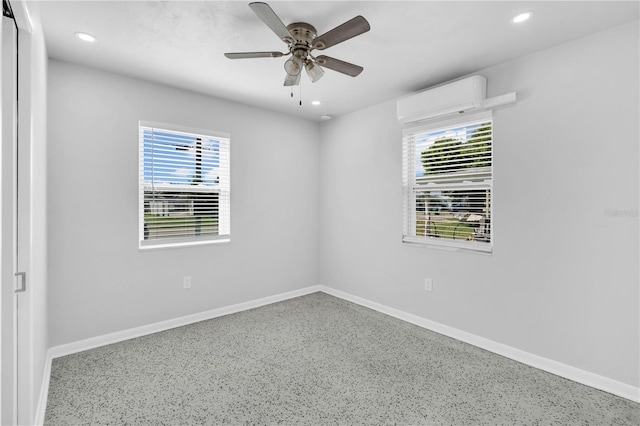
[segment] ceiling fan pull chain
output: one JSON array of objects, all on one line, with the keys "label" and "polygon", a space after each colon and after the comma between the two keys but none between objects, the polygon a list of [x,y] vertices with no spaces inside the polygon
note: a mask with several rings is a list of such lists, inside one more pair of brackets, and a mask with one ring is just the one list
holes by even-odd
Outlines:
[{"label": "ceiling fan pull chain", "polygon": [[302,79],[299,84],[299,105],[302,106],[301,94],[302,88]]}]

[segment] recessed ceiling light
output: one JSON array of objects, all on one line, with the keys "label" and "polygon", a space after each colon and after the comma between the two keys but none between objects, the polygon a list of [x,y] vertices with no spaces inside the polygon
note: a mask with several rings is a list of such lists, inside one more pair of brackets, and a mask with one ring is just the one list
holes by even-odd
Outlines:
[{"label": "recessed ceiling light", "polygon": [[533,14],[531,11],[526,11],[528,12],[524,12],[517,15],[512,19],[512,22],[517,23],[521,23],[529,19],[530,19]]},{"label": "recessed ceiling light", "polygon": [[75,32],[75,36],[81,40],[88,42],[93,42],[97,41],[96,37],[90,34],[82,32]]},{"label": "recessed ceiling light", "polygon": [[313,106],[314,105],[316,106],[321,105],[321,101],[317,100],[315,100],[311,102]]}]

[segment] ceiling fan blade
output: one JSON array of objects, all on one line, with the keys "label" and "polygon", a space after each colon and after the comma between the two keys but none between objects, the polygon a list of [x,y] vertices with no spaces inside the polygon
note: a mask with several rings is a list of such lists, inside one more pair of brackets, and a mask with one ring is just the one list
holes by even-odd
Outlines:
[{"label": "ceiling fan blade", "polygon": [[295,86],[299,84],[301,77],[301,73],[296,74],[298,75],[293,75],[287,74],[286,78],[285,79],[284,86]]},{"label": "ceiling fan blade", "polygon": [[361,16],[356,16],[356,17],[321,35],[317,37],[313,40],[313,48],[320,50],[323,50],[361,34],[370,30],[370,26],[367,20]]},{"label": "ceiling fan blade", "polygon": [[358,76],[363,70],[363,67],[343,61],[330,57],[323,55],[316,57],[316,62],[323,67],[328,68],[341,73],[354,77]]},{"label": "ceiling fan blade", "polygon": [[274,58],[281,57],[285,55],[285,53],[274,51],[270,52],[246,52],[224,53],[225,57],[232,59],[260,58]]},{"label": "ceiling fan blade", "polygon": [[267,3],[259,2],[254,2],[249,4],[249,6],[260,19],[284,42],[289,43],[293,41],[292,35],[284,24]]}]

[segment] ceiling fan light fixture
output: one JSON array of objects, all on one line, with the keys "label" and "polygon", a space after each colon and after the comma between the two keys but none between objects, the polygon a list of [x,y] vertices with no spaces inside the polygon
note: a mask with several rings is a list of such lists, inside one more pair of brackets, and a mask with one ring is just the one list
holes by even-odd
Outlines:
[{"label": "ceiling fan light fixture", "polygon": [[287,60],[284,65],[285,70],[289,76],[299,76],[302,70],[303,64],[302,59],[296,55],[292,55],[292,57]]},{"label": "ceiling fan light fixture", "polygon": [[310,61],[308,61],[305,66],[307,73],[307,74],[311,81],[315,83],[317,81],[324,75],[324,70],[318,65]]},{"label": "ceiling fan light fixture", "polygon": [[285,79],[284,86],[297,86],[299,83],[301,78],[301,74],[299,72],[297,75],[293,75],[287,74],[286,78]]}]

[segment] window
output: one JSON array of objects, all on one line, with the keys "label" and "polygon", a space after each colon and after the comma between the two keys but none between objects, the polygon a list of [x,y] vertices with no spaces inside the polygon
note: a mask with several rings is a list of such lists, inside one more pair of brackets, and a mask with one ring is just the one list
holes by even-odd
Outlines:
[{"label": "window", "polygon": [[145,122],[140,122],[139,129],[139,236],[140,248],[199,244],[212,242],[229,241],[230,235],[230,176],[229,171],[230,141],[228,136],[205,131],[195,131],[178,127]]},{"label": "window", "polygon": [[403,137],[403,189],[404,219],[403,242],[410,242],[491,252],[492,245],[492,120],[490,111],[469,117],[404,129]]}]

